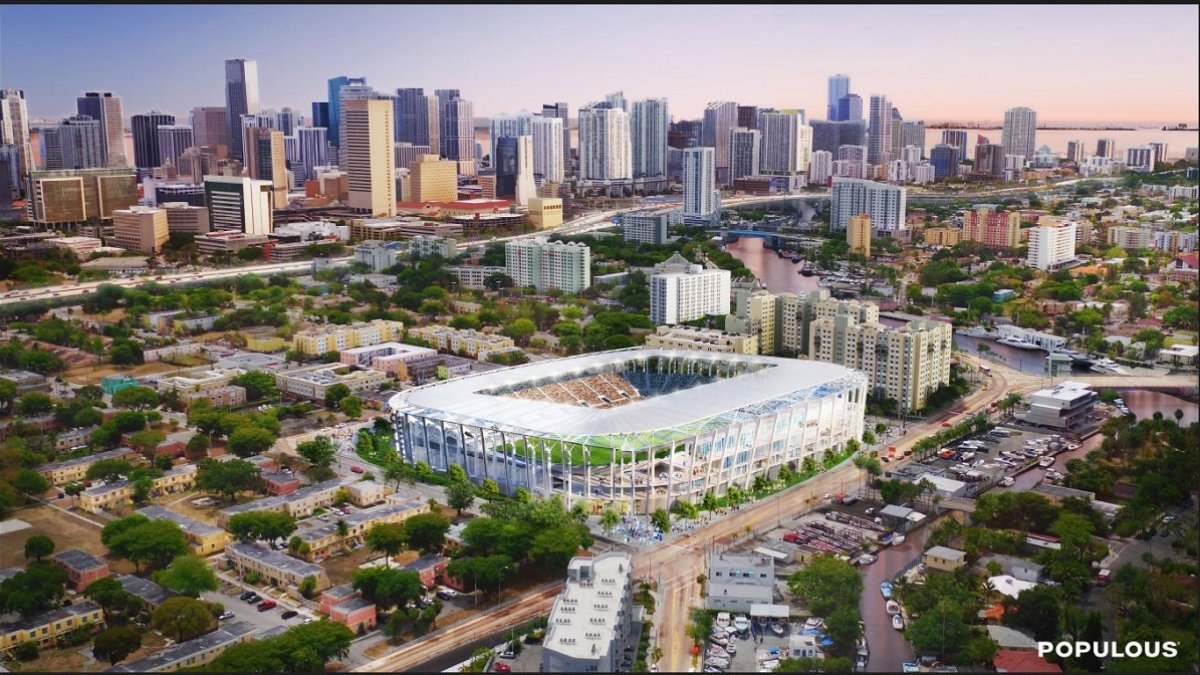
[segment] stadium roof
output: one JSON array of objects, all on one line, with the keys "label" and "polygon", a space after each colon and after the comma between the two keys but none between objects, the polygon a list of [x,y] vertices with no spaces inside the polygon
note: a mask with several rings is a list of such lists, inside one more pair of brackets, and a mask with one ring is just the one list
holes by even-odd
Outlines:
[{"label": "stadium roof", "polygon": [[[747,421],[805,400],[817,399],[866,380],[865,375],[842,366],[821,362],[752,355],[716,354],[685,350],[653,349],[624,349],[525,365],[420,387],[397,394],[389,403],[390,409],[442,420],[537,436],[559,437],[596,446],[621,447],[632,441],[635,445],[650,444],[702,433],[741,420]],[[611,408],[591,408],[545,401],[520,399],[483,392],[540,380],[560,380],[576,372],[581,376],[629,361],[639,361],[654,357],[701,362],[768,366],[749,372]]]}]

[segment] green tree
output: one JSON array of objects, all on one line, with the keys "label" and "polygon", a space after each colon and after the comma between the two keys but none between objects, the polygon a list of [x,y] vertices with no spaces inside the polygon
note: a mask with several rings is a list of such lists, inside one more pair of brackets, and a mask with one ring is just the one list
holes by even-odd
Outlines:
[{"label": "green tree", "polygon": [[650,519],[652,524],[665,533],[670,530],[670,519],[669,514],[665,509],[659,508],[652,513]]},{"label": "green tree", "polygon": [[491,494],[499,494],[500,490],[498,483],[494,480],[489,478],[483,481],[481,488],[484,492]]},{"label": "green tree", "polygon": [[29,617],[54,607],[65,594],[66,573],[59,566],[46,562],[32,562],[25,569],[0,583],[0,613],[16,612],[25,617]]},{"label": "green tree", "polygon": [[145,603],[138,597],[126,591],[121,583],[113,577],[104,577],[89,584],[82,592],[85,597],[100,605],[106,617],[122,616],[129,617],[140,611]]},{"label": "green tree", "polygon": [[183,555],[175,558],[169,565],[154,576],[155,581],[167,588],[180,594],[195,598],[205,591],[216,591],[219,586],[216,575],[201,557],[194,555]]},{"label": "green tree", "polygon": [[210,458],[203,458],[197,464],[196,484],[199,489],[223,495],[227,499],[233,500],[238,493],[256,489],[261,485],[261,469],[252,463],[242,459],[235,459],[223,462]]},{"label": "green tree", "polygon": [[327,408],[332,409],[336,409],[338,403],[352,393],[346,385],[338,383],[326,389],[324,401]]},{"label": "green tree", "polygon": [[970,636],[969,627],[963,618],[962,608],[947,601],[940,601],[929,611],[921,614],[918,618],[909,623],[906,633],[908,639],[919,652],[929,651],[939,653],[944,659],[946,654],[958,652],[967,646]]},{"label": "green tree", "polygon": [[613,528],[615,528],[621,521],[620,515],[613,509],[610,507],[604,510],[601,515],[601,524],[606,534],[610,534]]},{"label": "green tree", "polygon": [[316,590],[318,582],[316,577],[312,575],[307,575],[302,580],[298,589],[304,598],[311,599]]},{"label": "green tree", "polygon": [[834,641],[834,649],[837,654],[846,655],[852,655],[861,632],[859,626],[859,615],[855,607],[844,606],[838,608],[826,618],[825,631],[829,638]]},{"label": "green tree", "polygon": [[445,536],[450,527],[450,522],[446,518],[435,512],[415,514],[403,522],[404,537],[411,548],[427,552],[435,552],[441,550],[445,543]]},{"label": "green tree", "polygon": [[470,482],[465,471],[462,466],[455,464],[451,464],[447,470],[447,480],[452,483],[457,482]]},{"label": "green tree", "polygon": [[203,434],[197,434],[188,440],[185,450],[185,456],[193,459],[207,456],[211,443],[207,435]]},{"label": "green tree", "polygon": [[166,600],[152,613],[150,626],[154,629],[170,636],[178,642],[182,642],[204,634],[215,628],[217,621],[212,615],[206,603],[196,599],[187,597],[174,597]]},{"label": "green tree", "polygon": [[327,467],[332,463],[337,451],[337,448],[328,436],[320,435],[309,441],[303,442],[296,446],[297,454],[311,464],[316,466]]},{"label": "green tree", "polygon": [[580,546],[579,526],[572,526],[564,525],[543,530],[535,535],[529,549],[530,556],[545,570],[552,573],[565,570],[572,557],[578,553]]},{"label": "green tree", "polygon": [[147,410],[158,407],[160,401],[157,392],[152,388],[140,386],[133,386],[121,390],[112,396],[112,402],[115,407],[139,410]]},{"label": "green tree", "polygon": [[98,634],[94,637],[92,653],[95,658],[107,661],[113,666],[123,660],[129,655],[141,648],[142,644],[141,630],[135,626],[113,626]]},{"label": "green tree", "polygon": [[164,453],[155,455],[153,463],[156,469],[163,471],[168,471],[174,467],[174,458],[169,454]]},{"label": "green tree", "polygon": [[341,399],[338,403],[338,408],[348,419],[357,419],[361,417],[362,411],[361,402],[359,398],[355,396],[348,396]]},{"label": "green tree", "polygon": [[259,539],[273,542],[291,535],[296,529],[296,519],[288,513],[259,510],[236,514],[229,519],[226,529],[238,539],[245,542],[251,542]]},{"label": "green tree", "polygon": [[37,391],[33,391],[25,394],[20,398],[17,404],[16,409],[17,414],[21,416],[28,417],[41,415],[52,411],[53,407],[53,402],[51,398],[48,394]]},{"label": "green tree", "polygon": [[250,370],[232,379],[231,384],[242,387],[246,389],[246,397],[248,401],[256,401],[274,398],[278,395],[274,375],[256,370]]},{"label": "green tree", "polygon": [[857,607],[862,591],[862,579],[855,568],[845,561],[830,554],[821,553],[813,556],[808,565],[795,573],[788,579],[789,588],[796,597],[803,598],[808,609],[816,616],[829,616],[839,607]]},{"label": "green tree", "polygon": [[459,517],[461,517],[464,510],[469,509],[476,499],[474,487],[466,480],[452,481],[445,489],[447,497],[447,503],[450,507],[455,508]]},{"label": "green tree", "polygon": [[422,597],[425,591],[417,572],[383,567],[370,567],[360,569],[353,574],[352,587],[359,591],[363,597],[373,602],[381,609],[387,611],[394,607],[402,607],[409,602],[414,601]]},{"label": "green tree", "polygon": [[127,460],[119,459],[104,459],[96,462],[89,466],[86,475],[87,480],[103,480],[107,482],[113,481],[128,475],[133,467]]},{"label": "green tree", "polygon": [[24,556],[27,560],[31,558],[38,561],[54,552],[55,546],[54,540],[45,535],[33,535],[24,543]]},{"label": "green tree", "polygon": [[23,468],[18,470],[11,480],[11,485],[19,492],[27,497],[39,495],[49,490],[50,484],[48,480],[39,473],[31,469]]},{"label": "green tree", "polygon": [[276,440],[274,434],[267,430],[256,426],[245,425],[237,428],[229,435],[228,446],[229,450],[239,457],[245,458],[257,455],[271,448]]},{"label": "green tree", "polygon": [[129,443],[131,447],[143,453],[150,453],[161,443],[165,440],[166,436],[164,432],[156,430],[144,430],[129,435]]},{"label": "green tree", "polygon": [[1045,642],[1056,641],[1060,635],[1060,622],[1064,599],[1058,588],[1047,586],[1039,586],[1022,591],[1017,598],[1005,598],[1006,611],[1004,621],[1006,625],[1029,630],[1036,640]]},{"label": "green tree", "polygon": [[537,330],[537,325],[529,319],[523,318],[519,318],[508,324],[502,332],[505,335],[511,338],[520,346],[527,346],[529,339]]},{"label": "green tree", "polygon": [[336,532],[337,532],[341,546],[345,550],[346,542],[346,538],[348,537],[350,530],[349,524],[343,519],[339,518],[335,523]]},{"label": "green tree", "polygon": [[131,560],[139,570],[142,563],[146,563],[153,567],[161,567],[177,556],[186,554],[188,549],[182,530],[174,522],[163,520],[150,520],[140,513],[112,521],[105,525],[101,532],[101,540],[114,556]]},{"label": "green tree", "polygon": [[404,547],[407,542],[403,525],[394,523],[376,523],[365,533],[365,542],[370,549],[385,555],[385,566],[390,561],[390,557],[395,555]]},{"label": "green tree", "polygon": [[447,574],[451,577],[458,580],[463,584],[471,583],[472,587],[482,590],[489,595],[516,572],[516,566],[511,557],[503,554],[494,554],[485,556],[462,557],[451,560],[447,567]]}]

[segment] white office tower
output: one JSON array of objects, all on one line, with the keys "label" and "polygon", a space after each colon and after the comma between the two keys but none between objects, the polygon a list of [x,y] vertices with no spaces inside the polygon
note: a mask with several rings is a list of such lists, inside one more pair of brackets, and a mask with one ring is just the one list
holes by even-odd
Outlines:
[{"label": "white office tower", "polygon": [[518,206],[529,206],[529,200],[538,197],[535,178],[533,140],[532,135],[522,135],[517,137],[517,171],[515,189],[515,200]]},{"label": "white office tower", "polygon": [[829,180],[833,175],[833,156],[831,152],[822,150],[813,151],[808,176],[808,184],[824,186],[828,184]]},{"label": "white office tower", "polygon": [[756,129],[750,129],[739,127],[730,131],[730,175],[732,180],[758,175],[761,163],[760,155],[761,141],[761,133]]},{"label": "white office tower", "polygon": [[544,180],[559,183],[563,182],[565,175],[565,168],[563,162],[564,154],[562,145],[563,141],[563,119],[556,117],[548,117],[541,116],[531,118],[531,132],[532,136],[534,173]]},{"label": "white office tower", "polygon": [[5,89],[0,91],[0,145],[10,145],[16,148],[17,158],[19,191],[24,194],[27,175],[33,170],[33,156],[29,123],[26,101],[23,90]]},{"label": "white office tower", "polygon": [[936,174],[934,166],[927,162],[922,162],[914,166],[910,166],[911,180],[914,184],[922,185],[934,183]]},{"label": "white office tower", "polygon": [[1056,269],[1075,259],[1075,251],[1077,222],[1064,222],[1054,217],[1042,216],[1037,227],[1029,229],[1027,263],[1031,267],[1047,271]]},{"label": "white office tower", "polygon": [[297,171],[299,181],[315,180],[316,176],[314,168],[318,166],[325,166],[328,162],[328,152],[327,129],[323,127],[298,127],[296,133],[299,157]]},{"label": "white office tower", "polygon": [[715,183],[715,149],[706,147],[684,149],[683,168],[684,197],[683,212],[683,222],[689,225],[709,225],[718,222],[720,218],[720,202]]},{"label": "white office tower", "polygon": [[396,206],[394,148],[392,139],[394,131],[393,102],[389,97],[367,100],[342,100],[341,143],[347,157],[346,166],[349,195],[349,208],[381,218],[395,215]]},{"label": "white office tower", "polygon": [[607,103],[592,103],[580,109],[578,116],[578,131],[580,174],[582,180],[619,180],[632,178],[632,160],[629,115],[619,108],[615,108]]},{"label": "white office tower", "polygon": [[884,95],[871,95],[870,99],[869,120],[868,153],[867,159],[868,163],[874,166],[885,165],[890,161],[890,153],[892,142],[892,107],[888,98]]},{"label": "white office tower", "polygon": [[715,157],[717,163],[716,167],[717,179],[723,184],[729,182],[729,151],[728,146],[730,130],[738,126],[737,103],[730,101],[710,102],[705,109],[701,132],[701,146],[713,148],[717,151]]},{"label": "white office tower", "polygon": [[919,164],[922,159],[922,153],[920,147],[913,145],[905,145],[899,158],[906,162],[910,167]]},{"label": "white office tower", "polygon": [[489,119],[489,160],[492,167],[497,165],[496,147],[499,138],[504,137],[516,138],[522,136],[532,134],[532,120],[531,113],[526,110],[521,110],[515,115],[503,113]]},{"label": "white office tower", "polygon": [[1154,148],[1148,146],[1131,147],[1126,150],[1126,167],[1132,171],[1141,171],[1145,172],[1153,169],[1154,159]]},{"label": "white office tower", "polygon": [[668,103],[666,98],[653,98],[633,102],[630,122],[633,171],[633,178],[654,177],[665,177],[667,173],[667,136],[670,119],[668,112]]},{"label": "white office tower", "polygon": [[552,288],[557,288],[569,293],[577,293],[591,286],[590,265],[590,249],[586,244],[578,243],[550,242],[545,236],[532,239],[511,240],[505,244],[506,262],[506,272],[517,287],[535,287],[539,292]]},{"label": "white office tower", "polygon": [[343,85],[337,89],[337,96],[339,103],[336,137],[337,158],[340,167],[345,168],[348,162],[347,145],[344,139],[344,112],[348,103],[352,101],[361,101],[373,99],[379,96],[371,86],[364,82]]},{"label": "white office tower", "polygon": [[860,179],[834,177],[830,203],[830,222],[832,230],[846,230],[850,223],[850,219],[864,213],[870,216],[874,233],[895,236],[902,234],[905,229],[906,191],[904,187]]},{"label": "white office tower", "polygon": [[[837,148],[837,155],[835,159],[834,172],[834,177],[845,177],[863,179],[868,177],[868,150],[866,146],[844,145]],[[837,162],[843,162],[840,166]]]},{"label": "white office tower", "polygon": [[266,235],[272,233],[273,227],[271,200],[272,182],[265,180],[257,180],[244,177],[204,176],[205,202],[209,212],[210,230],[240,232],[251,234]]},{"label": "white office tower", "polygon": [[804,123],[804,112],[799,110],[765,111],[759,118],[762,148],[760,152],[762,174],[777,176],[796,176],[806,171],[811,158],[812,138],[812,129]]},{"label": "white office tower", "polygon": [[678,252],[666,261],[655,266],[650,279],[650,292],[651,298],[650,317],[655,325],[670,325],[699,319],[709,315],[723,316],[730,313],[731,273],[727,270],[709,269],[684,259]]},{"label": "white office tower", "polygon": [[618,91],[607,94],[604,101],[614,108],[620,109],[628,113],[630,112],[630,107],[622,91]]},{"label": "white office tower", "polygon": [[909,181],[909,166],[907,162],[901,159],[891,160],[887,166],[887,181],[891,183],[903,183]]},{"label": "white office tower", "polygon": [[1027,158],[1034,157],[1036,148],[1035,142],[1037,120],[1035,111],[1026,107],[1017,107],[1005,111],[1001,143],[1006,154],[1020,155]]}]

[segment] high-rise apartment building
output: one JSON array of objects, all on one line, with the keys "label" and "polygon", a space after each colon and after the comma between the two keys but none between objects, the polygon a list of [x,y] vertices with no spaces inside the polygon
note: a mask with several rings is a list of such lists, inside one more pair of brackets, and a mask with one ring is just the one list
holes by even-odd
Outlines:
[{"label": "high-rise apartment building", "polygon": [[1083,140],[1068,141],[1067,148],[1067,161],[1077,163],[1082,163],[1086,157],[1086,146]]},{"label": "high-rise apartment building", "polygon": [[730,131],[730,171],[731,179],[735,180],[746,177],[759,175],[761,163],[760,157],[761,135],[757,129],[738,127]]},{"label": "high-rise apartment building", "polygon": [[623,240],[643,243],[658,244],[667,243],[670,220],[670,208],[662,209],[648,209],[622,214],[621,219]]},{"label": "high-rise apartment building", "polygon": [[411,197],[414,202],[441,201],[453,201],[458,198],[457,185],[457,162],[450,160],[442,160],[435,154],[421,156],[416,162],[409,165],[411,184]]},{"label": "high-rise apartment building", "polygon": [[298,173],[301,179],[306,181],[315,179],[315,167],[328,165],[328,152],[327,129],[323,127],[300,127],[296,129],[297,147],[299,155],[298,166],[292,169]]},{"label": "high-rise apartment building", "polygon": [[539,292],[551,288],[557,288],[569,293],[577,293],[591,286],[590,247],[581,243],[550,242],[545,236],[532,239],[512,240],[506,243],[506,272],[517,287],[535,287]]},{"label": "high-rise apartment building", "polygon": [[121,99],[111,92],[87,92],[81,97],[77,98],[77,110],[80,115],[87,115],[99,121],[103,142],[103,161],[105,167],[123,167],[128,165],[125,148],[124,127]]},{"label": "high-rise apartment building", "polygon": [[423,88],[398,88],[393,98],[395,122],[394,141],[405,142],[418,146],[429,146],[434,153],[441,153],[440,105],[437,96],[425,94]]},{"label": "high-rise apartment building", "polygon": [[561,183],[565,177],[565,170],[563,144],[564,135],[563,131],[564,119],[543,114],[532,118],[531,125],[533,152],[534,173],[546,181]]},{"label": "high-rise apartment building", "polygon": [[31,221],[40,226],[59,227],[82,224],[90,219],[111,220],[114,211],[136,205],[139,200],[136,169],[128,168],[91,168],[78,170],[35,171],[30,173],[27,211]]},{"label": "high-rise apartment building", "polygon": [[865,179],[869,175],[867,158],[868,151],[866,146],[858,145],[844,145],[837,148],[833,169],[833,176],[838,177]]},{"label": "high-rise apartment building", "polygon": [[851,218],[863,214],[869,215],[874,231],[899,238],[905,232],[906,192],[905,187],[866,180],[834,177],[830,202],[830,225],[832,230],[844,230],[849,227]]},{"label": "high-rise apartment building", "polygon": [[723,316],[729,314],[730,302],[731,276],[729,270],[709,269],[684,259],[679,253],[675,253],[666,261],[655,266],[650,278],[650,318],[655,325],[669,325],[696,320],[710,315]]},{"label": "high-rise apartment building", "polygon": [[1004,176],[1006,163],[1003,145],[987,143],[982,143],[975,146],[975,151],[973,173],[987,176],[1000,177]]},{"label": "high-rise apartment building", "polygon": [[850,94],[850,79],[848,75],[842,74],[836,74],[828,77],[827,115],[826,119],[830,121],[839,121],[844,118],[839,117],[839,101]]},{"label": "high-rise apartment building", "polygon": [[174,125],[176,121],[174,116],[156,110],[148,113],[134,115],[131,119],[131,126],[134,148],[134,164],[139,169],[151,169],[163,165],[159,148],[158,129],[159,125]]},{"label": "high-rise apartment building", "polygon": [[710,225],[720,220],[720,195],[716,187],[716,179],[715,150],[711,146],[685,149],[683,160],[683,223],[690,225]]},{"label": "high-rise apartment building", "polygon": [[497,167],[497,154],[496,148],[498,139],[502,137],[516,138],[523,135],[531,135],[532,117],[528,110],[523,110],[514,115],[504,113],[491,117],[489,121],[489,134],[490,146],[488,154],[492,167]]},{"label": "high-rise apartment building", "polygon": [[622,552],[609,552],[593,557],[575,557],[569,563],[565,585],[551,607],[543,649],[540,669],[548,673],[621,672],[623,660],[634,646],[633,563],[630,554]]},{"label": "high-rise apartment building", "polygon": [[838,102],[838,112],[836,117],[829,121],[844,121],[858,122],[863,121],[863,105],[861,97],[852,93],[840,98]]},{"label": "high-rise apartment building", "polygon": [[941,142],[958,148],[960,161],[970,156],[969,139],[968,131],[962,130],[956,130],[946,129],[942,131]]},{"label": "high-rise apartment building", "polygon": [[543,104],[541,116],[544,118],[557,118],[562,120],[562,132],[563,136],[561,148],[563,153],[562,165],[565,172],[569,172],[571,167],[571,147],[569,125],[569,107],[567,102],[557,102],[553,104]]},{"label": "high-rise apartment building", "polygon": [[738,111],[738,106],[736,102],[727,101],[709,102],[705,109],[702,127],[701,146],[715,148],[716,172],[716,180],[723,185],[729,183],[729,153],[728,146],[730,130],[737,127]]},{"label": "high-rise apartment building", "polygon": [[748,129],[757,129],[760,110],[759,106],[748,106],[738,105],[737,127]]},{"label": "high-rise apartment building", "polygon": [[476,161],[475,150],[473,103],[462,98],[459,89],[435,90],[440,106],[440,136],[442,157],[458,161]]},{"label": "high-rise apartment building", "polygon": [[0,93],[0,144],[16,147],[19,189],[22,194],[26,191],[26,180],[34,167],[29,120],[24,92],[16,89],[2,89]]},{"label": "high-rise apartment building", "polygon": [[244,164],[251,179],[262,181],[269,181],[272,185],[271,195],[273,208],[283,209],[288,205],[287,195],[288,185],[284,136],[282,132],[264,127],[249,127],[244,130],[243,146],[245,155]]},{"label": "high-rise apartment building", "polygon": [[1160,141],[1151,141],[1145,145],[1154,151],[1153,160],[1151,167],[1160,163],[1165,163],[1167,159],[1168,143]]},{"label": "high-rise apartment building", "polygon": [[1039,221],[1037,226],[1029,230],[1027,264],[1032,267],[1046,271],[1055,270],[1075,260],[1075,249],[1078,223],[1066,222],[1053,217],[1043,216]]},{"label": "high-rise apartment building", "polygon": [[808,176],[808,185],[814,185],[827,186],[833,175],[833,157],[832,153],[822,150],[815,150],[812,154]]},{"label": "high-rise apartment building", "polygon": [[245,177],[217,176],[204,176],[205,204],[209,212],[210,231],[233,231],[248,234],[267,235],[273,231],[273,215],[271,201],[272,186],[270,181],[252,179]]},{"label": "high-rise apartment building", "polygon": [[80,114],[63,119],[53,131],[57,133],[57,139],[53,139],[52,135],[46,135],[46,154],[45,159],[47,169],[82,169],[104,167],[104,139],[101,123],[87,115]]},{"label": "high-rise apartment building", "polygon": [[839,148],[844,145],[865,146],[867,137],[865,124],[862,120],[854,121],[836,121],[814,120],[809,124],[812,129],[812,150],[823,150],[836,155]]},{"label": "high-rise apartment building", "polygon": [[377,98],[369,100],[343,101],[342,115],[349,187],[349,205],[351,209],[377,216],[389,217],[395,215],[396,203],[394,152],[393,136],[394,132],[393,106],[391,98]]},{"label": "high-rise apartment building", "polygon": [[624,95],[623,91],[618,91],[607,94],[605,97],[605,102],[615,108],[623,110],[627,113],[631,113],[628,101]]},{"label": "high-rise apartment building", "polygon": [[1126,149],[1125,163],[1128,170],[1135,171],[1141,171],[1146,172],[1153,169],[1155,158],[1155,153],[1153,148],[1148,145],[1145,146],[1133,147]]},{"label": "high-rise apartment building", "polygon": [[804,123],[804,112],[798,110],[764,111],[760,116],[760,131],[761,135],[760,166],[762,175],[785,176],[795,176],[806,171],[811,158],[812,138],[812,129]]},{"label": "high-rise apartment building", "polygon": [[962,157],[958,146],[946,143],[940,143],[932,148],[930,152],[930,161],[934,169],[934,181],[940,181],[957,176]]},{"label": "high-rise apartment building", "polygon": [[351,77],[342,75],[332,78],[327,81],[328,95],[328,117],[326,121],[327,135],[330,143],[335,147],[340,147],[340,136],[343,98],[341,92],[344,87],[356,86],[370,90],[365,77]]},{"label": "high-rise apartment building", "polygon": [[632,178],[632,155],[629,116],[626,112],[607,103],[588,104],[580,108],[578,120],[579,132],[579,175],[582,180],[619,180]]},{"label": "high-rise apartment building", "polygon": [[159,166],[165,166],[168,162],[173,166],[178,167],[180,158],[187,149],[195,146],[193,128],[185,125],[165,124],[157,127],[156,131],[157,149],[159,157]]},{"label": "high-rise apartment building", "polygon": [[229,130],[230,156],[241,161],[244,156],[243,151],[242,116],[259,114],[260,108],[257,61],[244,59],[231,59],[225,61],[226,105],[227,125]]},{"label": "high-rise apartment building", "polygon": [[1036,148],[1035,144],[1037,119],[1035,110],[1025,107],[1016,107],[1005,111],[1001,145],[1005,148],[1004,152],[1008,154],[1021,155],[1028,159],[1034,156]]},{"label": "high-rise apartment building", "polygon": [[229,135],[230,127],[226,107],[194,107],[191,114],[195,143],[197,147],[209,147],[218,152],[218,146],[225,146],[227,154],[231,143]]},{"label": "high-rise apartment building", "polygon": [[516,174],[514,190],[514,198],[518,206],[527,207],[531,206],[531,201],[538,197],[536,181],[535,182],[533,139],[532,135],[523,135],[516,138]]},{"label": "high-rise apartment building", "polygon": [[987,248],[1014,248],[1019,245],[1020,223],[1020,213],[1016,211],[997,211],[996,207],[991,205],[980,205],[976,209],[963,211],[959,214],[963,224],[962,235],[965,240],[980,243]]},{"label": "high-rise apartment building", "polygon": [[653,98],[633,102],[630,123],[633,178],[652,177],[665,177],[667,173],[667,135],[670,119],[668,112],[668,103],[666,98]]},{"label": "high-rise apartment building", "polygon": [[864,213],[850,218],[849,225],[847,229],[847,239],[850,252],[859,254],[869,259],[871,251],[872,226],[870,216]]},{"label": "high-rise apartment building", "polygon": [[1116,143],[1115,139],[1109,138],[1102,138],[1097,140],[1096,152],[1094,156],[1110,159],[1116,159]]},{"label": "high-rise apartment building", "polygon": [[891,160],[890,153],[892,142],[892,107],[888,98],[884,95],[870,95],[869,121],[868,154],[868,163],[874,166],[885,165]]},{"label": "high-rise apartment building", "polygon": [[167,212],[163,209],[138,206],[132,206],[127,209],[113,211],[114,234],[110,241],[118,247],[155,255],[160,252],[162,247],[169,239]]},{"label": "high-rise apartment building", "polygon": [[923,120],[907,121],[902,123],[900,148],[910,147],[910,146],[918,148],[918,161],[925,158],[925,138],[926,134]]}]

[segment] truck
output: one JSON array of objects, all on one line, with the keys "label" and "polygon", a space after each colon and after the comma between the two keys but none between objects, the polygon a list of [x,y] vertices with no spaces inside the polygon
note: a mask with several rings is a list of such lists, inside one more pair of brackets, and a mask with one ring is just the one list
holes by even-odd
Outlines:
[{"label": "truck", "polygon": [[1101,568],[1097,574],[1096,579],[1096,584],[1102,587],[1107,586],[1111,578],[1111,570],[1107,568]]}]

